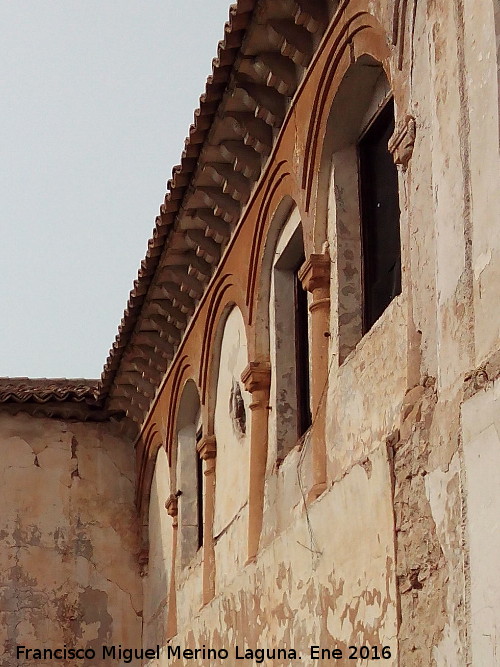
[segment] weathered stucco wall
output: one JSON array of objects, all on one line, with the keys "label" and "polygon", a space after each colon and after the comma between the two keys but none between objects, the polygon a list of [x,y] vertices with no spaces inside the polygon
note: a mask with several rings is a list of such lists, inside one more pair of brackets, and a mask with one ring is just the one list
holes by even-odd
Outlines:
[{"label": "weathered stucco wall", "polygon": [[[257,52],[273,32],[264,30],[266,10],[279,12],[277,26],[298,35],[313,59],[292,101],[279,97],[297,72],[292,45],[268,43],[261,64],[246,55],[239,63],[248,77],[272,73],[240,96],[247,106],[210,137],[223,145],[233,133],[246,134],[237,159],[199,170],[204,178],[213,170],[224,191],[212,209],[222,216],[249,196],[240,217],[215,218],[220,233],[235,225],[228,245],[204,291],[144,423],[135,451],[141,469],[137,495],[149,549],[149,566],[143,569],[144,613],[143,648],[161,647],[161,657],[148,665],[234,664],[247,651],[267,650],[267,665],[333,665],[310,654],[312,645],[344,653],[335,664],[353,664],[350,646],[386,649],[382,664],[409,667],[495,665],[500,653],[500,589],[497,583],[500,444],[499,342],[500,254],[498,35],[495,31],[495,0],[370,1],[328,2],[331,22],[320,41],[316,28],[323,18],[304,14],[302,3],[261,1],[249,38]],[[0,533],[6,547],[1,553],[0,624],[6,648],[0,667],[10,667],[12,646],[119,643],[140,646],[141,600],[138,527],[133,504],[134,474],[130,447],[108,426],[2,414],[0,418],[1,476],[6,502]],[[364,336],[362,189],[356,148],[377,107],[384,104],[390,87],[394,96],[396,130],[389,144],[398,167],[402,288]],[[288,278],[296,273],[308,293],[309,316],[304,318],[309,343],[311,428],[297,438],[300,389],[296,383],[297,343]],[[253,191],[244,164],[267,136],[271,155]],[[202,217],[215,189],[202,182]],[[227,658],[213,661],[202,649],[226,650]],[[147,359],[139,379],[150,396]],[[201,255],[217,250],[207,234]],[[188,281],[198,295],[194,270]],[[199,510],[203,515],[203,541],[199,531]],[[200,652],[181,658],[183,649]]]},{"label": "weathered stucco wall", "polygon": [[[238,372],[221,371],[215,420],[217,443],[214,535],[218,537],[212,574],[216,578],[215,597],[189,617],[189,627],[179,624],[170,646],[185,648],[226,648],[233,659],[235,647],[296,648],[303,660],[277,659],[272,665],[331,664],[309,658],[310,645],[344,648],[352,644],[390,646],[392,657],[385,663],[414,667],[497,664],[500,594],[496,580],[498,503],[499,395],[488,361],[497,353],[500,335],[499,304],[499,97],[495,0],[440,0],[407,3],[354,0],[339,5],[343,17],[328,35],[283,127],[262,187],[249,202],[220,272],[251,313],[242,311],[247,328],[249,356],[238,362]],[[398,161],[402,271],[402,290],[366,335],[361,336],[361,256],[355,124],[383,97],[389,84],[394,94],[397,131],[404,139],[394,154]],[[310,432],[280,451],[280,441],[288,437],[282,416],[291,408],[292,387],[281,405],[279,387],[295,359],[278,360],[279,338],[294,335],[281,322],[273,303],[280,291],[270,274],[297,222],[302,224],[306,259],[321,254],[330,261],[328,318],[320,335],[327,349],[319,369],[314,352],[318,308],[327,309],[325,293],[317,309],[314,284],[310,290],[311,377],[326,377]],[[227,399],[231,383],[247,363],[270,369],[269,387],[255,381],[247,422],[259,425],[259,439],[250,437],[242,450],[232,431]],[[246,515],[238,513],[258,487],[262,508],[248,505],[249,535],[256,525],[260,540],[257,556],[245,562]],[[201,308],[184,352],[195,367],[210,312]],[[345,74],[371,83],[373,90],[334,100]],[[374,29],[354,34],[344,54],[335,50],[354,14]],[[241,328],[228,328],[222,343],[222,358],[236,358]],[[318,451],[324,455],[325,491],[318,497],[309,495],[318,474]],[[477,376],[482,390],[472,396],[463,381]],[[189,664],[181,659],[169,663],[166,645],[158,665]],[[254,271],[261,295],[253,293],[246,280]],[[193,587],[180,588],[177,595],[195,595]],[[168,404],[171,388],[167,381],[162,406]],[[317,182],[307,169],[320,170]],[[310,109],[313,98],[324,110]],[[242,392],[247,409],[250,395]]]},{"label": "weathered stucco wall", "polygon": [[498,575],[500,513],[499,483],[500,469],[500,383],[498,380],[493,386],[476,394],[462,405],[462,419],[467,498],[468,534],[470,553],[470,604],[472,665],[497,665],[500,658],[500,583]]},{"label": "weathered stucco wall", "polygon": [[474,333],[477,365],[482,363],[492,348],[498,347],[500,335],[500,319],[490,315],[498,309],[500,277],[500,200],[498,196],[498,175],[500,171],[499,131],[500,77],[500,0],[464,0],[464,57],[467,63],[466,94],[468,121],[470,159],[471,221],[473,239],[471,260],[474,274]]},{"label": "weathered stucco wall", "polygon": [[245,329],[241,312],[235,307],[229,313],[225,323],[221,343],[214,425],[214,431],[217,443],[216,478],[221,481],[216,486],[213,534],[215,542],[216,574],[216,590],[222,590],[240,570],[246,559],[246,552],[248,500],[250,422],[249,395],[242,387],[241,374],[248,362],[248,355]]},{"label": "weathered stucco wall", "polygon": [[149,509],[149,555],[146,580],[148,585],[144,587],[144,616],[143,641],[146,646],[153,646],[159,638],[162,642],[166,639],[167,615],[166,608],[171,576],[170,567],[172,560],[172,522],[165,509],[165,503],[170,494],[170,472],[167,456],[164,448],[160,448],[157,455],[154,475],[151,490]]},{"label": "weathered stucco wall", "polygon": [[[310,647],[340,648],[347,657],[349,645],[391,646],[392,658],[383,661],[388,665],[397,665],[396,586],[394,572],[394,533],[389,459],[384,444],[371,454],[366,465],[356,465],[306,512],[303,500],[294,501],[295,518],[271,545],[262,550],[255,564],[243,568],[230,584],[184,626],[172,641],[172,648],[226,648],[229,655],[227,660],[206,661],[201,656],[189,662],[168,658],[168,648],[163,649],[161,659],[147,664],[158,666],[189,664],[198,665],[255,664],[251,661],[235,661],[237,644],[241,655],[248,648],[264,648],[296,649],[297,658],[267,660],[263,663],[278,666],[323,664],[311,659]],[[325,532],[325,517],[328,517],[329,530]],[[353,660],[334,664],[356,664]]]},{"label": "weathered stucco wall", "polygon": [[[138,524],[133,500],[135,479],[131,444],[122,440],[109,424],[69,423],[53,419],[33,417],[21,413],[15,416],[0,413],[0,484],[2,493],[0,571],[0,666],[7,667],[33,665],[33,660],[15,660],[16,644],[34,648],[93,647],[100,659],[102,644],[139,647],[141,640],[142,600],[138,562],[139,549]],[[49,667],[63,662],[48,660],[35,663]],[[113,664],[118,662],[99,659],[98,664]],[[78,662],[83,665],[97,664],[94,660]]]}]

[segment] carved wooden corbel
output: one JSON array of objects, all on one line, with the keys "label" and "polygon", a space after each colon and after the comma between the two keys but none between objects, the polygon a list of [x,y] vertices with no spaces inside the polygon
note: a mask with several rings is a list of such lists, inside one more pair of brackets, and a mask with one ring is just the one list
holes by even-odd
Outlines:
[{"label": "carved wooden corbel", "polygon": [[388,150],[392,153],[395,165],[401,165],[404,171],[407,169],[408,164],[413,152],[416,134],[416,122],[414,116],[407,115],[402,123],[398,124],[388,143]]},{"label": "carved wooden corbel", "polygon": [[172,518],[174,527],[177,527],[178,523],[178,498],[176,494],[171,494],[167,499],[165,503],[165,507],[169,516]]}]

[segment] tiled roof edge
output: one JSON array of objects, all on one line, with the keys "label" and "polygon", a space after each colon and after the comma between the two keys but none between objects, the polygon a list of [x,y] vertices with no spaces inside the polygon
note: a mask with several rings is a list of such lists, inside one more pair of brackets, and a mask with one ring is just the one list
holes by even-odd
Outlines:
[{"label": "tiled roof edge", "polygon": [[83,402],[94,405],[99,405],[99,392],[100,384],[99,380],[55,378],[42,378],[34,379],[23,377],[2,377],[0,381],[0,404],[15,403],[34,403],[41,404],[49,402]]},{"label": "tiled roof edge", "polygon": [[181,207],[184,193],[196,168],[198,158],[230,78],[232,68],[242,43],[256,0],[239,0],[236,4],[231,5],[229,9],[229,19],[224,28],[224,39],[219,42],[217,56],[212,62],[212,74],[208,76],[204,92],[200,97],[200,106],[194,113],[194,122],[190,127],[181,158],[181,164],[172,168],[172,177],[168,182],[168,191],[160,208],[160,214],[156,219],[145,257],[142,261],[132,289],[116,336],[103,369],[99,386],[99,401],[105,400],[118,370],[123,352],[130,340],[142,308],[149,287],[159,263],[166,240]]}]

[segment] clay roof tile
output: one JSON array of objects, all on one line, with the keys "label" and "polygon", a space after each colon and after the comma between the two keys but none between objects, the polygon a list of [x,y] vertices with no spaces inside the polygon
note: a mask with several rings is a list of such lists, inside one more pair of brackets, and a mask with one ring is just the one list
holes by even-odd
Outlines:
[{"label": "clay roof tile", "polygon": [[42,378],[34,379],[23,377],[1,377],[0,382],[0,403],[21,403],[32,402],[39,403],[72,401],[96,403],[98,398],[100,384],[98,380],[58,378],[54,379]]},{"label": "clay roof tile", "polygon": [[189,183],[211,124],[229,80],[230,74],[256,2],[256,0],[239,0],[229,8],[229,19],[224,28],[224,39],[218,43],[218,54],[212,63],[212,74],[208,76],[204,93],[200,97],[200,106],[194,113],[194,123],[190,126],[181,157],[181,165],[174,168],[169,185],[172,189],[166,194],[164,202],[160,208],[160,214],[156,219],[152,237],[148,244],[148,250],[139,270],[138,277],[135,281],[115,340],[112,345],[102,373],[99,388],[99,398],[104,400],[113,382],[124,350],[136,325],[148,289],[159,263],[162,252],[150,252],[151,247],[157,247],[157,239],[161,239],[163,247],[172,225],[180,209],[187,183]]}]

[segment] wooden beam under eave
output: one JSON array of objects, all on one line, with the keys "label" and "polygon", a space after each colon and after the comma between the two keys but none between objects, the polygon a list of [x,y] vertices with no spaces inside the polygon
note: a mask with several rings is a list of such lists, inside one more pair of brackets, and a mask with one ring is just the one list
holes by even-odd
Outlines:
[{"label": "wooden beam under eave", "polygon": [[195,301],[185,293],[181,292],[179,284],[170,281],[166,281],[161,283],[157,283],[151,291],[151,295],[155,298],[159,298],[161,296],[166,297],[171,301],[174,308],[177,308],[187,315],[191,315],[194,311],[195,307]]},{"label": "wooden beam under eave", "polygon": [[223,244],[230,238],[232,229],[231,225],[226,222],[219,217],[215,216],[212,210],[207,208],[205,209],[201,208],[196,210],[194,217],[199,219],[205,227],[205,235],[219,244]]},{"label": "wooden beam under eave", "polygon": [[245,145],[243,141],[234,140],[236,141],[225,141],[220,144],[221,155],[226,159],[232,161],[234,166],[235,170],[240,172],[251,180],[256,181],[260,175],[262,164],[262,156],[250,146]]},{"label": "wooden beam under eave", "polygon": [[157,331],[141,330],[134,335],[133,344],[145,345],[152,349],[152,354],[157,353],[161,355],[165,359],[170,360],[173,358],[174,350],[173,346],[165,339],[160,336]]},{"label": "wooden beam under eave", "polygon": [[256,152],[265,157],[270,155],[273,138],[273,131],[271,126],[261,119],[255,117],[253,113],[244,111],[232,111],[227,113],[226,117],[234,134],[240,137],[244,144],[253,148]]},{"label": "wooden beam under eave", "polygon": [[165,318],[161,315],[150,313],[146,315],[141,323],[141,327],[145,329],[153,329],[159,332],[161,336],[170,342],[174,346],[179,344],[183,333],[175,326],[167,322]]},{"label": "wooden beam under eave", "polygon": [[157,383],[151,381],[140,372],[131,370],[122,370],[117,378],[117,383],[119,384],[123,383],[130,384],[136,388],[138,392],[144,395],[148,400],[152,400],[156,393],[158,387]]},{"label": "wooden beam under eave", "polygon": [[221,253],[221,247],[212,239],[206,236],[202,230],[196,229],[186,231],[186,241],[191,247],[195,248],[206,261],[211,264],[215,264],[219,261]]},{"label": "wooden beam under eave", "polygon": [[216,217],[221,217],[225,222],[235,224],[239,218],[241,211],[241,205],[228,195],[223,193],[221,189],[217,187],[199,187],[195,189],[200,195],[203,202],[208,207],[212,208]]},{"label": "wooden beam under eave", "polygon": [[296,24],[294,20],[272,20],[267,24],[270,43],[276,48],[285,56],[289,58],[296,64],[306,67],[311,60],[314,48],[312,36],[310,32],[304,27]]},{"label": "wooden beam under eave", "polygon": [[286,98],[276,90],[264,84],[260,84],[247,81],[239,81],[234,92],[234,96],[240,100],[243,106],[254,113],[256,117],[261,119],[271,126],[276,128],[282,126],[286,111]]}]

